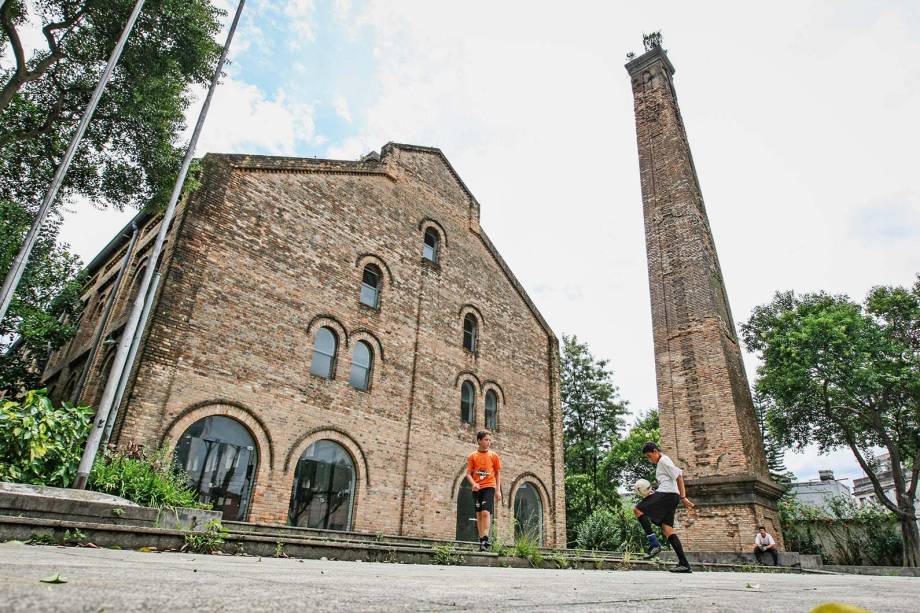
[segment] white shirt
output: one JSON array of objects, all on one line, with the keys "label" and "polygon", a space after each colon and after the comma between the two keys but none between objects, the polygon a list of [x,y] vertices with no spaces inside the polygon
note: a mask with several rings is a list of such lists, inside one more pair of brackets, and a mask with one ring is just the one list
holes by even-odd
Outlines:
[{"label": "white shirt", "polygon": [[668,456],[661,454],[660,458],[656,466],[656,478],[658,485],[656,492],[673,493],[679,494],[679,490],[676,479],[682,475],[682,470],[676,466]]},{"label": "white shirt", "polygon": [[768,533],[764,536],[763,536],[758,532],[755,538],[755,544],[759,547],[767,547],[773,545],[775,545],[775,541],[772,536]]}]

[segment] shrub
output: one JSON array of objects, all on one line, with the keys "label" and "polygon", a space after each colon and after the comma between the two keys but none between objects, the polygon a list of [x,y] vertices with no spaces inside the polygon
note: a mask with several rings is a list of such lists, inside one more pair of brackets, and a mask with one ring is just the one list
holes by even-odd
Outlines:
[{"label": "shrub", "polygon": [[789,495],[780,500],[780,518],[787,550],[820,555],[826,563],[850,565],[900,565],[902,553],[902,542],[896,520],[890,512],[876,505],[858,506],[853,500],[846,497],[836,497],[827,501],[824,508],[817,508],[800,502]]},{"label": "shrub", "polygon": [[115,451],[108,450],[94,465],[89,480],[89,488],[98,491],[122,497],[144,506],[157,507],[165,506],[207,508],[211,506],[199,504],[197,492],[189,486],[187,474],[174,463],[172,453],[166,448],[153,451],[137,448],[129,448]]},{"label": "shrub", "polygon": [[75,407],[66,402],[59,408],[54,408],[44,389],[27,391],[22,401],[7,400],[0,403],[0,481],[64,487],[70,486],[76,475],[86,436],[90,428],[93,411],[90,407]]},{"label": "shrub", "polygon": [[579,549],[609,551],[640,551],[646,546],[646,539],[641,528],[628,505],[621,503],[612,510],[601,509],[594,512],[576,528],[576,541]]},{"label": "shrub", "polygon": [[516,537],[514,543],[514,550],[517,557],[528,560],[533,567],[540,567],[543,562],[543,555],[538,542],[527,533],[523,533]]}]

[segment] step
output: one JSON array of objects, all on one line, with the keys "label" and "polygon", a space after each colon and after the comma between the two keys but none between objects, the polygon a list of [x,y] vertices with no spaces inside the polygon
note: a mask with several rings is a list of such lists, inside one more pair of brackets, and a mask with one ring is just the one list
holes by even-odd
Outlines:
[{"label": "step", "polygon": [[[252,533],[226,532],[221,543],[214,543],[212,552],[227,555],[238,555],[394,563],[431,564],[446,564],[470,566],[560,568],[611,570],[659,570],[669,568],[669,562],[615,559],[598,556],[552,555],[536,560],[530,560],[488,552],[461,550],[444,545],[415,546],[368,542],[339,542],[334,539],[319,539]],[[114,548],[164,551],[184,549],[187,535],[201,535],[194,532],[130,525],[120,525],[68,520],[11,516],[0,516],[0,540],[15,540],[63,544],[67,538],[70,544]],[[700,564],[698,570],[753,570],[745,566],[734,564]],[[798,569],[769,567],[764,572],[803,572]]]}]

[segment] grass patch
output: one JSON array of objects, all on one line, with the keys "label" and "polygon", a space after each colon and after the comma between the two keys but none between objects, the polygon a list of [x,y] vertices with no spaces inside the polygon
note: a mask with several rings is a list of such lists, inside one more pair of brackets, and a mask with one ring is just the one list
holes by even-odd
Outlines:
[{"label": "grass patch", "polygon": [[441,565],[457,565],[463,563],[463,557],[457,550],[453,543],[447,543],[449,544],[436,545],[432,548],[435,563]]},{"label": "grass patch", "polygon": [[185,543],[181,550],[187,552],[209,554],[219,550],[224,541],[224,536],[228,531],[224,528],[218,520],[212,520],[207,523],[204,532],[199,532],[189,531],[185,533]]}]

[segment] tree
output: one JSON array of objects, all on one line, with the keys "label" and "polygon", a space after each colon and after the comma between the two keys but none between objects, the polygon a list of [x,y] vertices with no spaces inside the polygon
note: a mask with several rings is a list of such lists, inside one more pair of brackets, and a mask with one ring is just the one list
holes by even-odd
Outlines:
[{"label": "tree", "polygon": [[[79,258],[68,251],[67,246],[56,244],[55,238],[60,220],[53,216],[42,230],[10,308],[0,324],[0,396],[16,397],[26,390],[39,388],[41,372],[49,355],[68,342],[76,330],[77,322],[83,307],[80,297],[84,277],[80,272],[82,265]],[[31,215],[20,206],[0,199],[0,236],[11,238],[0,243],[0,272],[5,273],[10,267],[18,246],[31,222]]]},{"label": "tree", "polygon": [[625,487],[629,488],[639,479],[646,479],[651,482],[655,481],[655,466],[646,460],[642,453],[642,448],[645,443],[651,441],[660,443],[659,414],[656,408],[641,416],[625,436],[614,444],[603,460],[601,470],[607,481],[613,484],[615,488]]},{"label": "tree", "polygon": [[[166,202],[183,153],[174,146],[181,134],[192,85],[208,83],[221,47],[213,40],[220,27],[218,18],[225,13],[206,0],[148,0],[126,45],[123,55],[108,85],[64,183],[61,200],[81,194],[100,206],[157,208]],[[0,195],[33,211],[39,203],[131,11],[135,0],[7,0],[0,11],[0,59],[4,59],[0,74]],[[46,45],[27,57],[22,35],[39,26]]]},{"label": "tree", "polygon": [[[803,446],[814,441],[822,452],[848,446],[873,485],[878,501],[892,512],[899,521],[904,545],[903,565],[920,566],[920,534],[915,503],[920,467],[920,276],[913,287],[875,287],[862,306],[845,297],[818,293],[797,296],[792,292],[778,293],[771,303],[757,307],[741,331],[748,350],[759,352],[764,363],[758,368],[757,393],[771,401],[765,416],[770,430],[781,444]],[[889,500],[882,489],[878,464],[871,451],[878,446],[889,451],[896,500]]]},{"label": "tree", "polygon": [[778,484],[787,488],[794,482],[796,478],[794,473],[788,470],[784,462],[784,447],[777,442],[777,437],[770,432],[766,417],[770,399],[759,396],[755,391],[754,398],[754,404],[761,433],[767,465],[771,478]]},{"label": "tree", "polygon": [[626,401],[620,399],[618,389],[612,381],[612,372],[607,369],[607,360],[595,360],[586,344],[579,343],[576,337],[563,336],[563,353],[561,361],[561,393],[563,409],[564,443],[566,475],[567,516],[573,529],[599,506],[608,505],[618,500],[616,488],[602,477],[599,470],[602,459],[619,437],[619,430],[625,426],[624,417],[628,410]]}]

